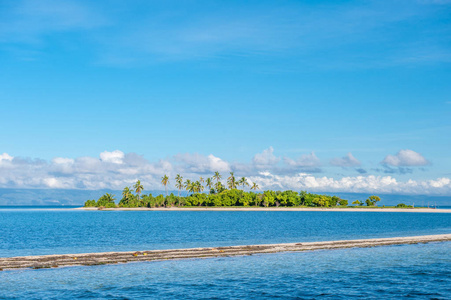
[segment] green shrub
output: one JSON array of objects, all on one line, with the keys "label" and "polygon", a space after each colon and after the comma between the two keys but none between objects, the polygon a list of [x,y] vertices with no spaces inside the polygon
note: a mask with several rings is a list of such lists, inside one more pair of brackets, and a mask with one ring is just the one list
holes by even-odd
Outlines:
[{"label": "green shrub", "polygon": [[97,208],[98,207],[104,206],[102,207],[107,207],[108,204],[111,203],[115,205],[114,201],[115,201],[114,195],[107,193],[106,194],[101,196],[98,200],[96,204]]},{"label": "green shrub", "polygon": [[405,203],[400,203],[395,206],[398,208],[411,208],[414,206],[403,204]]},{"label": "green shrub", "polygon": [[84,203],[84,207],[95,207],[96,205],[96,201],[94,200],[88,200]]},{"label": "green shrub", "polygon": [[116,208],[117,207],[115,203],[113,202],[108,202],[110,203],[106,203],[105,208]]},{"label": "green shrub", "polygon": [[348,200],[340,199],[339,204],[341,206],[348,206]]}]

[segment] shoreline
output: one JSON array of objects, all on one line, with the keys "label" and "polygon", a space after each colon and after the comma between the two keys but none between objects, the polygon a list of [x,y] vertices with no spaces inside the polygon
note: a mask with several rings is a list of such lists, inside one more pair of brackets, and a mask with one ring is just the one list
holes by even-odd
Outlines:
[{"label": "shoreline", "polygon": [[451,234],[385,238],[315,242],[290,243],[234,246],[183,249],[153,250],[118,252],[85,253],[77,254],[49,255],[36,256],[8,257],[0,258],[0,271],[5,270],[30,268],[32,269],[53,268],[71,266],[88,266],[123,263],[134,262],[153,261],[187,259],[193,259],[219,257],[242,256],[257,254],[266,254],[282,252],[296,252],[322,250],[342,249],[349,248],[364,248],[368,247],[423,243],[451,241]]},{"label": "shoreline", "polygon": [[71,209],[76,210],[94,211],[98,210],[107,211],[318,211],[325,212],[323,211],[334,212],[401,212],[418,213],[416,212],[425,213],[451,213],[451,209],[418,208],[327,208],[305,207],[172,207],[166,208],[162,207],[158,208],[147,208],[143,207],[133,208],[126,208],[122,207],[114,208],[104,208],[100,209],[96,207],[80,207]]}]

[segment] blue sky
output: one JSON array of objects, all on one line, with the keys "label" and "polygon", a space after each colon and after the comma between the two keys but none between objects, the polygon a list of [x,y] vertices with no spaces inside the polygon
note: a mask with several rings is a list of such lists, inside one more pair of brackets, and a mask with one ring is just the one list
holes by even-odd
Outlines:
[{"label": "blue sky", "polygon": [[148,186],[158,187],[160,175],[181,172],[192,178],[219,169],[225,172],[234,170],[270,188],[304,188],[323,191],[451,194],[451,113],[451,1],[323,1],[110,1],[106,2],[41,0],[37,1],[1,1],[0,6],[0,159],[0,187],[92,189],[96,186],[117,188],[141,177]]}]

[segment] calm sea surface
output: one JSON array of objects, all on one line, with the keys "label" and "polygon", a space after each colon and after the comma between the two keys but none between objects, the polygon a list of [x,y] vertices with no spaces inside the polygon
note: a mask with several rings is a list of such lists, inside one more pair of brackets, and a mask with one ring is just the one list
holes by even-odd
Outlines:
[{"label": "calm sea surface", "polygon": [[[138,263],[89,267],[72,267],[43,270],[20,270],[0,272],[0,298],[33,299],[92,298],[117,299],[152,298],[182,299],[193,298],[233,298],[238,299],[289,298],[394,298],[451,299],[451,243],[438,243],[296,253],[284,253],[252,256]],[[293,242],[384,237],[451,233],[451,215],[434,213],[326,212],[129,212],[17,209],[0,209],[0,257],[27,255],[139,250]]]},{"label": "calm sea surface", "polygon": [[0,257],[31,255],[115,251],[126,251],[217,246],[315,241],[419,235],[451,233],[451,214],[439,213],[349,212],[211,212],[117,211],[94,211],[15,209],[8,210],[2,209],[0,213]]},{"label": "calm sea surface", "polygon": [[346,299],[354,298],[363,299],[451,299],[451,243],[433,243],[428,244],[349,249],[295,253],[284,253],[238,257],[135,263],[87,267],[69,267],[57,269],[6,271],[0,272],[0,298],[5,299],[183,299]]}]

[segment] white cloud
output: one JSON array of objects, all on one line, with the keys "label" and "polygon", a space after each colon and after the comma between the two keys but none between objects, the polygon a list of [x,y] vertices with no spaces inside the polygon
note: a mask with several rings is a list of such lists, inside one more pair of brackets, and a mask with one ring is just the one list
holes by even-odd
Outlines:
[{"label": "white cloud", "polygon": [[280,158],[275,156],[273,147],[269,147],[269,148],[262,151],[262,153],[258,153],[254,156],[252,161],[254,165],[257,169],[266,169],[271,168],[275,165],[280,161]]},{"label": "white cloud", "polygon": [[231,170],[229,163],[211,154],[207,156],[195,153],[195,154],[186,153],[182,154],[174,155],[174,159],[178,162],[183,164],[177,166],[177,171],[181,172],[185,171],[195,173],[211,173],[216,171],[221,172],[227,172]]},{"label": "white cloud", "polygon": [[100,159],[105,162],[109,162],[117,164],[122,164],[125,156],[123,152],[118,150],[116,150],[111,152],[105,151],[101,153],[100,154]]},{"label": "white cloud", "polygon": [[351,152],[349,152],[345,157],[339,158],[333,158],[330,163],[334,166],[345,167],[356,167],[361,165],[361,162],[353,156]]},{"label": "white cloud", "polygon": [[412,150],[406,149],[405,150],[401,150],[395,155],[387,155],[383,161],[382,160],[381,164],[393,166],[398,167],[421,166],[422,166],[430,164],[422,155]]},{"label": "white cloud", "polygon": [[74,159],[68,158],[57,157],[53,159],[52,162],[56,164],[68,164],[70,165],[74,163]]},{"label": "white cloud", "polygon": [[72,173],[74,169],[73,167],[75,163],[75,160],[70,158],[55,157],[52,161],[52,166],[51,171],[62,174],[70,174]]},{"label": "white cloud", "polygon": [[207,156],[210,163],[210,170],[216,170],[219,172],[226,172],[230,171],[230,167],[228,163],[223,160],[211,154]]},{"label": "white cloud", "polygon": [[298,169],[307,168],[312,168],[320,166],[320,161],[318,157],[316,156],[314,152],[309,153],[311,154],[306,154],[301,156],[295,160],[292,159],[287,157],[284,157],[284,161],[289,167]]},{"label": "white cloud", "polygon": [[430,180],[428,181],[429,185],[435,188],[444,188],[442,187],[450,186],[451,180],[450,178],[440,178],[436,180]]},{"label": "white cloud", "polygon": [[14,158],[7,153],[2,153],[4,154],[0,154],[0,164],[3,161],[12,161],[13,159]]},{"label": "white cloud", "polygon": [[50,188],[60,189],[61,188],[71,188],[72,186],[72,180],[68,179],[64,180],[64,178],[60,178],[51,177],[47,178],[44,178],[43,181],[46,186]]},{"label": "white cloud", "polygon": [[346,192],[365,193],[410,194],[422,194],[445,195],[451,194],[451,179],[447,178],[439,178],[435,180],[414,181],[416,180],[399,181],[391,176],[376,176],[372,175],[366,176],[344,177],[340,179],[336,179],[329,177],[316,177],[310,174],[300,173],[293,176],[283,175],[278,175],[267,173],[262,173],[257,176],[251,176],[250,180],[259,184],[262,189],[273,189],[271,188],[281,189],[306,190],[315,192]]}]

